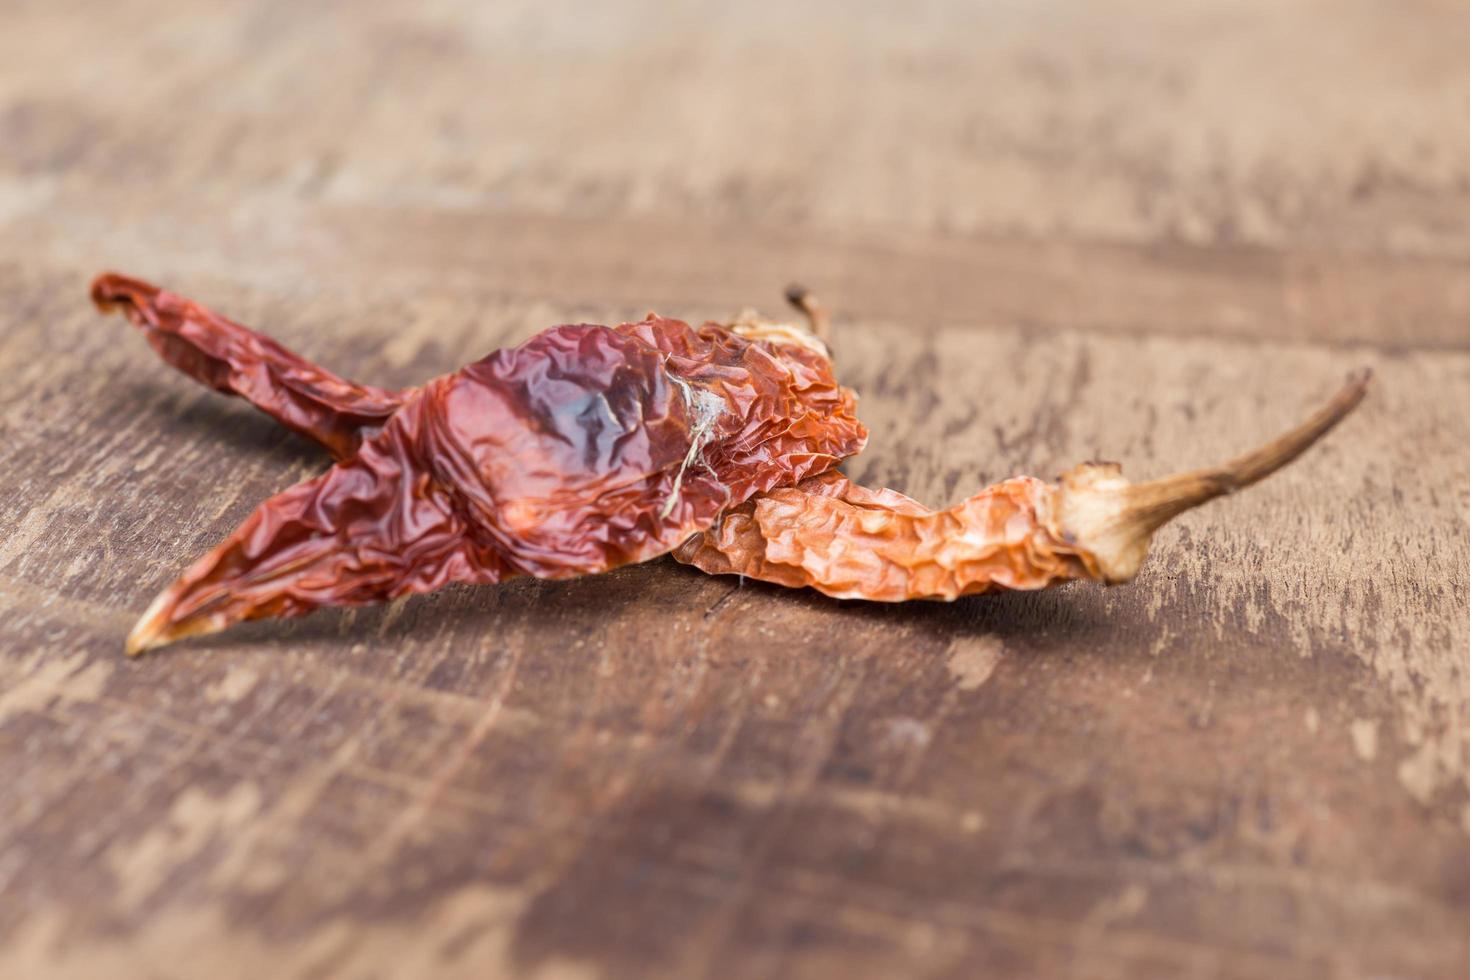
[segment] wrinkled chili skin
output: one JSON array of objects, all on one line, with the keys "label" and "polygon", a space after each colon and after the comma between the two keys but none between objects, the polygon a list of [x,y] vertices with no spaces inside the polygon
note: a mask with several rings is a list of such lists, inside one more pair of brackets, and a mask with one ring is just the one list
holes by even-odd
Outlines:
[{"label": "wrinkled chili skin", "polygon": [[414,390],[392,390],[351,382],[291,352],[274,341],[185,298],[131,277],[108,273],[95,278],[90,293],[95,304],[103,310],[120,309],[166,362],[217,391],[245,398],[289,428],[323,444],[339,460],[352,456],[364,436],[376,433]]},{"label": "wrinkled chili skin", "polygon": [[[195,304],[181,321],[208,328],[187,331],[167,315],[189,301],[132,291],[126,304],[117,303],[117,276],[93,290],[126,309],[167,361],[215,387],[241,395],[340,455],[333,469],[267,500],[229,537],[187,571],[144,617],[161,616],[178,635],[213,630],[243,619],[296,615],[324,605],[356,605],[434,589],[450,582],[495,582],[519,574],[556,578],[593,573],[657,556],[710,526],[724,508],[822,471],[863,448],[867,433],[855,416],[855,395],[835,382],[830,361],[818,344],[782,343],[713,323],[700,328],[656,316],[615,327],[582,324],[556,327],[416,389],[393,392],[350,384],[237,325],[238,338]],[[384,418],[356,414],[361,391],[375,407],[397,404]],[[269,355],[264,366],[251,360],[262,349]]]},{"label": "wrinkled chili skin", "polygon": [[320,476],[291,487],[262,503],[221,543],[191,566],[160,599],[169,599],[169,622],[186,623],[202,615],[217,628],[249,618],[299,616],[322,606],[349,606],[377,602],[414,592],[427,591],[453,581],[498,581],[508,570],[495,552],[476,547],[471,531],[449,493],[424,471],[422,455],[414,437],[423,404],[413,397],[377,436],[366,441],[357,454],[339,463]]},{"label": "wrinkled chili skin", "polygon": [[[518,572],[553,579],[596,571],[660,555],[714,520],[721,510],[766,489],[795,482],[859,450],[865,439],[851,392],[836,385],[821,358],[799,347],[778,352],[711,325],[697,331],[680,321],[654,317],[613,328],[587,325],[558,327],[427,386],[423,392],[422,463],[465,509],[480,536]],[[701,444],[695,464],[682,468],[696,438]]]},{"label": "wrinkled chili skin", "polygon": [[895,602],[917,599],[947,600],[994,591],[1039,589],[1072,579],[1099,577],[1090,555],[1057,535],[1051,517],[1054,488],[1032,477],[1019,477],[1001,482],[946,510],[933,511],[897,491],[864,489],[832,469],[791,487],[779,488],[728,511],[713,527],[683,543],[673,554],[676,559],[711,574],[737,574],[790,587],[810,587],[837,598]]}]

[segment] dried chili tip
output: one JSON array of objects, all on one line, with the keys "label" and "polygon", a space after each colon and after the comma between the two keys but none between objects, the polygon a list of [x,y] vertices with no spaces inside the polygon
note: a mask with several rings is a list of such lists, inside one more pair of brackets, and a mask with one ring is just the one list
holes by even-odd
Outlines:
[{"label": "dried chili tip", "polygon": [[94,278],[89,291],[90,298],[100,313],[110,313],[129,302],[133,295],[145,295],[151,298],[157,295],[157,288],[141,281],[114,273],[103,273]]},{"label": "dried chili tip", "polygon": [[1300,425],[1265,444],[1222,465],[1190,471],[1134,485],[1122,476],[1117,463],[1083,463],[1062,476],[1056,493],[1053,534],[1094,558],[1100,578],[1109,585],[1133,580],[1147,554],[1152,535],[1171,519],[1208,501],[1248,487],[1292,462],[1346,417],[1364,398],[1373,372],[1366,368],[1354,374],[1331,400]]},{"label": "dried chili tip", "polygon": [[195,619],[183,624],[171,624],[170,619],[172,611],[185,591],[180,583],[176,583],[156,596],[131,630],[126,640],[125,651],[128,656],[135,657],[149,650],[193,636],[217,632],[221,627],[207,617]]}]

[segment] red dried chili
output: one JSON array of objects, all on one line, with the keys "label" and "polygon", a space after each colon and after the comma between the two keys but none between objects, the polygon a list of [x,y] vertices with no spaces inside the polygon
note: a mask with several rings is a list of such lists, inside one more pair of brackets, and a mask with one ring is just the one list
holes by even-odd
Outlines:
[{"label": "red dried chili", "polygon": [[338,460],[354,455],[363,440],[378,432],[394,412],[415,394],[416,389],[390,390],[348,381],[290,351],[269,338],[221,316],[198,304],[139,280],[107,273],[94,280],[91,298],[104,312],[120,308],[165,361],[216,391],[243,397],[285,426],[324,445]]},{"label": "red dried chili", "polygon": [[1141,565],[1154,532],[1173,517],[1207,501],[1251,485],[1295,459],[1345,417],[1363,399],[1370,374],[1364,371],[1299,428],[1223,465],[1131,486],[1114,463],[1087,463],[1073,469],[1055,486],[1028,476],[1005,480],[946,510],[934,511],[895,491],[864,489],[833,470],[818,474],[793,487],[772,490],[728,511],[715,526],[675,549],[674,557],[712,574],[738,574],[791,587],[810,586],[835,597],[873,600],[946,599],[996,590],[1038,589],[1073,579],[1092,578],[1111,584],[1132,580]]},{"label": "red dried chili", "polygon": [[169,363],[218,390],[243,396],[283,423],[325,445],[339,460],[328,472],[273,496],[155,600],[128,638],[130,654],[259,617],[298,615],[320,607],[373,603],[460,582],[493,583],[518,574],[562,579],[653,558],[710,526],[721,511],[756,494],[822,472],[863,447],[867,433],[854,415],[855,395],[835,381],[826,345],[810,328],[744,316],[729,324],[690,325],[656,316],[619,326],[561,325],[416,389],[391,391],[350,383],[201,306],[137,280],[109,274],[95,280],[91,295],[101,310],[121,308]]}]

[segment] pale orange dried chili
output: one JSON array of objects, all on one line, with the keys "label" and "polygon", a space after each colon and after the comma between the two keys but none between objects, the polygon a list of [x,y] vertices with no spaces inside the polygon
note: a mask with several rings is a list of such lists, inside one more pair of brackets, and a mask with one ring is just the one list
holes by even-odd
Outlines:
[{"label": "pale orange dried chili", "polygon": [[1170,519],[1209,500],[1247,487],[1292,461],[1343,419],[1363,398],[1370,375],[1366,370],[1354,378],[1326,405],[1296,429],[1224,465],[1134,485],[1125,480],[1117,463],[1087,463],[1074,468],[1055,485],[1024,475],[999,483],[948,509],[934,511],[895,491],[864,489],[833,470],[815,475],[792,487],[772,490],[726,512],[715,526],[675,549],[673,557],[713,574],[735,574],[792,587],[809,586],[834,597],[873,600],[948,599],[991,591],[1037,589],[1083,577],[1113,584],[1132,580],[1144,559],[1153,533]]}]

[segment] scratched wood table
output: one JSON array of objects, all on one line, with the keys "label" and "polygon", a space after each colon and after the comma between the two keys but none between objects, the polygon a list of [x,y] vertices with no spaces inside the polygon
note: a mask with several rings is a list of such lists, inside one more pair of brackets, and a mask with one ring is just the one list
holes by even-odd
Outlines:
[{"label": "scratched wood table", "polygon": [[[864,20],[847,5],[603,3],[557,17],[542,4],[10,2],[0,9],[0,976],[15,977],[1459,977],[1470,962],[1470,67],[1470,11],[1455,3],[1158,2],[892,5]],[[1266,485],[1179,520],[1135,585],[880,608],[702,575],[666,560],[583,581],[461,588],[376,609],[253,625],[128,662],[121,639],[150,596],[268,495],[319,470],[320,454],[265,419],[170,372],[119,319],[97,317],[84,298],[89,276],[110,267],[198,297],[356,378],[411,384],[558,322],[779,310],[783,284],[800,277],[836,310],[840,371],[859,391],[873,440],[849,472],[941,504],[1015,471],[1046,475],[1099,456],[1143,477],[1220,460],[1293,422],[1361,364],[1378,374],[1370,399],[1328,442]]]}]

